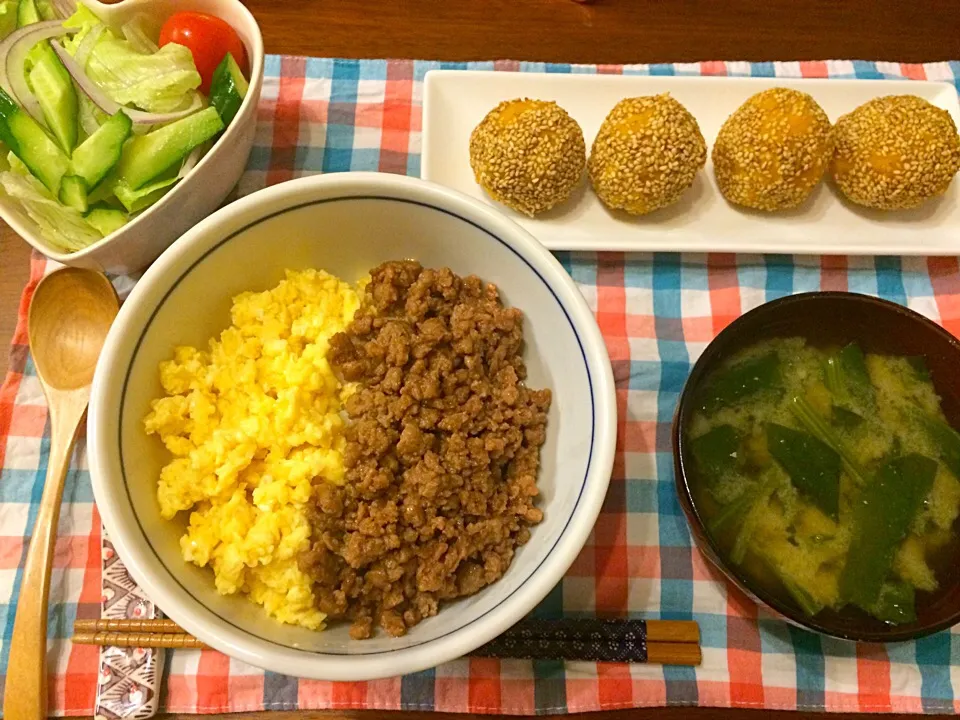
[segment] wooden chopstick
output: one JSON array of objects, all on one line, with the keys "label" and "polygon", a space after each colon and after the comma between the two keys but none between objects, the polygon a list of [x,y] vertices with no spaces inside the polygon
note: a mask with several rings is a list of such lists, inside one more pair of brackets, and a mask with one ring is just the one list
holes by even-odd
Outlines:
[{"label": "wooden chopstick", "polygon": [[512,637],[540,638],[581,639],[595,641],[602,640],[617,641],[628,637],[634,641],[642,637],[648,642],[699,643],[700,633],[698,624],[694,621],[680,621],[586,618],[555,620],[545,620],[527,617],[506,631],[505,635]]},{"label": "wooden chopstick", "polygon": [[645,643],[645,656],[637,650],[628,651],[623,648],[608,644],[600,644],[585,648],[584,643],[552,640],[539,640],[525,644],[509,644],[495,640],[470,653],[473,657],[487,657],[505,659],[555,660],[606,662],[640,662],[638,663],[696,666],[702,662],[702,655],[700,647],[692,643]]},{"label": "wooden chopstick", "polygon": [[646,634],[648,642],[690,643],[699,645],[700,639],[700,631],[698,622],[692,621],[646,620]]},{"label": "wooden chopstick", "polygon": [[158,648],[173,648],[208,649],[208,646],[194,636],[184,633],[153,633],[131,632],[81,632],[74,635],[71,641],[76,644],[123,647]]},{"label": "wooden chopstick", "polygon": [[74,633],[119,632],[152,633],[166,633],[187,634],[185,630],[172,620],[166,619],[103,619],[81,620],[75,620]]},{"label": "wooden chopstick", "polygon": [[[616,649],[611,650],[611,642],[627,637],[633,642],[644,637],[647,663],[692,666],[699,665],[702,660],[699,625],[692,621],[589,620],[575,620],[578,634],[588,634],[598,645],[590,659],[598,661],[621,661]],[[169,619],[147,619],[143,620],[76,620],[73,643],[127,647],[188,648],[207,649],[206,645]],[[496,657],[520,657],[534,659],[555,659],[571,655],[571,645],[565,638],[565,621],[526,620],[511,629],[503,638],[513,633],[519,638],[509,649],[496,640],[477,650],[475,654]],[[583,643],[577,643],[578,652]]]},{"label": "wooden chopstick", "polygon": [[702,661],[702,652],[699,645],[691,643],[665,643],[647,642],[647,664],[653,664],[687,666],[699,666]]},{"label": "wooden chopstick", "polygon": [[[140,620],[130,619],[104,619],[82,620],[77,619],[74,625],[74,633],[109,632],[165,633],[187,634],[188,633],[171,619],[144,619]],[[646,620],[646,635],[648,642],[691,643],[700,643],[700,633],[698,624],[694,621]],[[613,633],[622,634],[624,625],[640,621],[620,620],[607,621],[607,625]]]}]

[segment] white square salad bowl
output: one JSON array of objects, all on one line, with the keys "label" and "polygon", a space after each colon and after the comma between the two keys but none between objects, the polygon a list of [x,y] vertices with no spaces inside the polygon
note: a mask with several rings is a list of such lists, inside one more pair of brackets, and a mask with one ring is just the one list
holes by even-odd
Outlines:
[{"label": "white square salad bowl", "polygon": [[34,222],[22,211],[17,203],[0,195],[0,217],[34,248],[55,262],[113,273],[134,272],[148,265],[178,237],[221,205],[241,177],[253,144],[258,103],[263,83],[264,51],[260,30],[253,16],[239,0],[127,0],[113,4],[92,0],[81,1],[109,26],[120,26],[135,18],[141,18],[143,27],[157,35],[167,17],[177,11],[194,11],[207,13],[223,19],[235,30],[245,45],[250,67],[249,89],[237,114],[221,136],[190,172],[164,197],[132,219],[120,229],[77,252],[62,252],[45,240]]},{"label": "white square salad bowl", "polygon": [[[148,269],[123,306],[107,340],[96,374],[88,424],[88,444],[96,501],[108,533],[138,583],[166,614],[209,645],[242,661],[280,673],[330,680],[362,680],[418,671],[469,653],[519,621],[558,583],[589,537],[607,489],[616,445],[616,398],[607,351],[591,310],[563,266],[528,233],[495,210],[452,190],[411,178],[374,173],[345,173],[304,178],[276,185],[229,204],[183,235]],[[397,639],[382,632],[367,640],[350,640],[347,623],[334,623],[322,633],[280,624],[244,597],[218,595],[210,571],[184,562],[178,548],[187,513],[173,521],[161,519],[156,494],[160,468],[170,459],[160,440],[146,435],[142,423],[152,400],[161,394],[157,367],[179,345],[203,346],[229,324],[231,298],[242,291],[271,289],[289,269],[321,268],[352,282],[383,261],[414,258],[427,267],[449,267],[461,275],[473,274],[498,285],[505,303],[524,312],[525,355],[531,387],[549,387],[553,394],[538,484],[545,518],[518,552],[504,577],[475,595],[451,603]]]}]

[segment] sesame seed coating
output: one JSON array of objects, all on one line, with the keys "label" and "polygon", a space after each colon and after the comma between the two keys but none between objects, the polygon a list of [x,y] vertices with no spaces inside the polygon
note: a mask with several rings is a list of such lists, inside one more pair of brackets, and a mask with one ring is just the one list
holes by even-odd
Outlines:
[{"label": "sesame seed coating", "polygon": [[502,102],[487,114],[471,134],[469,150],[471,166],[477,183],[496,200],[530,217],[543,212],[566,200],[577,186],[586,162],[585,141],[580,127],[557,103],[523,98]]},{"label": "sesame seed coating", "polygon": [[929,199],[943,194],[960,167],[960,141],[955,124],[949,113],[916,96],[902,95],[877,98],[866,103],[838,120],[835,127],[837,146],[833,167],[833,175],[837,186],[851,201],[864,206],[881,209],[904,209],[916,207]]},{"label": "sesame seed coating", "polygon": [[753,95],[728,118],[719,131],[712,153],[714,172],[720,191],[729,202],[751,208],[768,211],[775,211],[796,207],[805,201],[822,178],[829,165],[834,146],[833,132],[827,115],[809,94],[785,88],[772,88]]},{"label": "sesame seed coating", "polygon": [[692,184],[697,173],[706,163],[706,145],[696,120],[682,104],[667,94],[623,99],[617,103],[604,120],[593,144],[588,162],[588,171],[595,191],[603,203],[612,209],[622,209],[631,214],[642,215],[675,203]]}]

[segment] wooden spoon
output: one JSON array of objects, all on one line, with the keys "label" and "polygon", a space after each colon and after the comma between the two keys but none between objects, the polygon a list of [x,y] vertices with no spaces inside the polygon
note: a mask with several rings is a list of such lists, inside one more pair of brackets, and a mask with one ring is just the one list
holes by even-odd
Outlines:
[{"label": "wooden spoon", "polygon": [[28,316],[28,336],[38,377],[48,402],[51,437],[46,480],[23,573],[9,654],[3,711],[5,720],[39,720],[47,716],[47,687],[46,654],[48,597],[62,493],[72,451],[87,408],[96,363],[108,331],[118,311],[119,302],[110,281],[101,273],[75,268],[54,271],[39,283],[34,293]]}]

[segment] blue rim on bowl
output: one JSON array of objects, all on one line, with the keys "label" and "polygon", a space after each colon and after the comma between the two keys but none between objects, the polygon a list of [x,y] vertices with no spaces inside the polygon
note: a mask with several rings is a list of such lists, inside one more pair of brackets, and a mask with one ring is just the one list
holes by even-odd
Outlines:
[{"label": "blue rim on bowl", "polygon": [[[173,619],[209,644],[247,662],[283,672],[326,679],[366,679],[395,674],[400,662],[405,672],[419,670],[462,655],[500,634],[529,611],[556,585],[585,542],[599,512],[612,469],[616,435],[616,406],[612,373],[603,341],[593,316],[573,282],[553,256],[510,221],[484,205],[445,188],[409,178],[371,173],[349,173],[307,178],[274,186],[235,202],[199,224],[176,243],[149,269],[124,305],[108,340],[94,386],[89,431],[94,489],[108,531],[137,581]],[[215,614],[180,584],[152,546],[130,496],[117,419],[122,416],[130,374],[141,345],[166,300],[191,272],[257,223],[316,204],[372,200],[419,205],[469,224],[509,250],[530,271],[531,281],[543,283],[563,313],[579,345],[594,401],[590,458],[575,505],[554,545],[531,572],[495,607],[448,633],[394,650],[363,650],[307,652],[256,634]],[[395,661],[377,660],[376,655],[390,655]],[[121,486],[128,497],[115,496]],[[211,623],[217,628],[217,636],[210,635]]]}]

